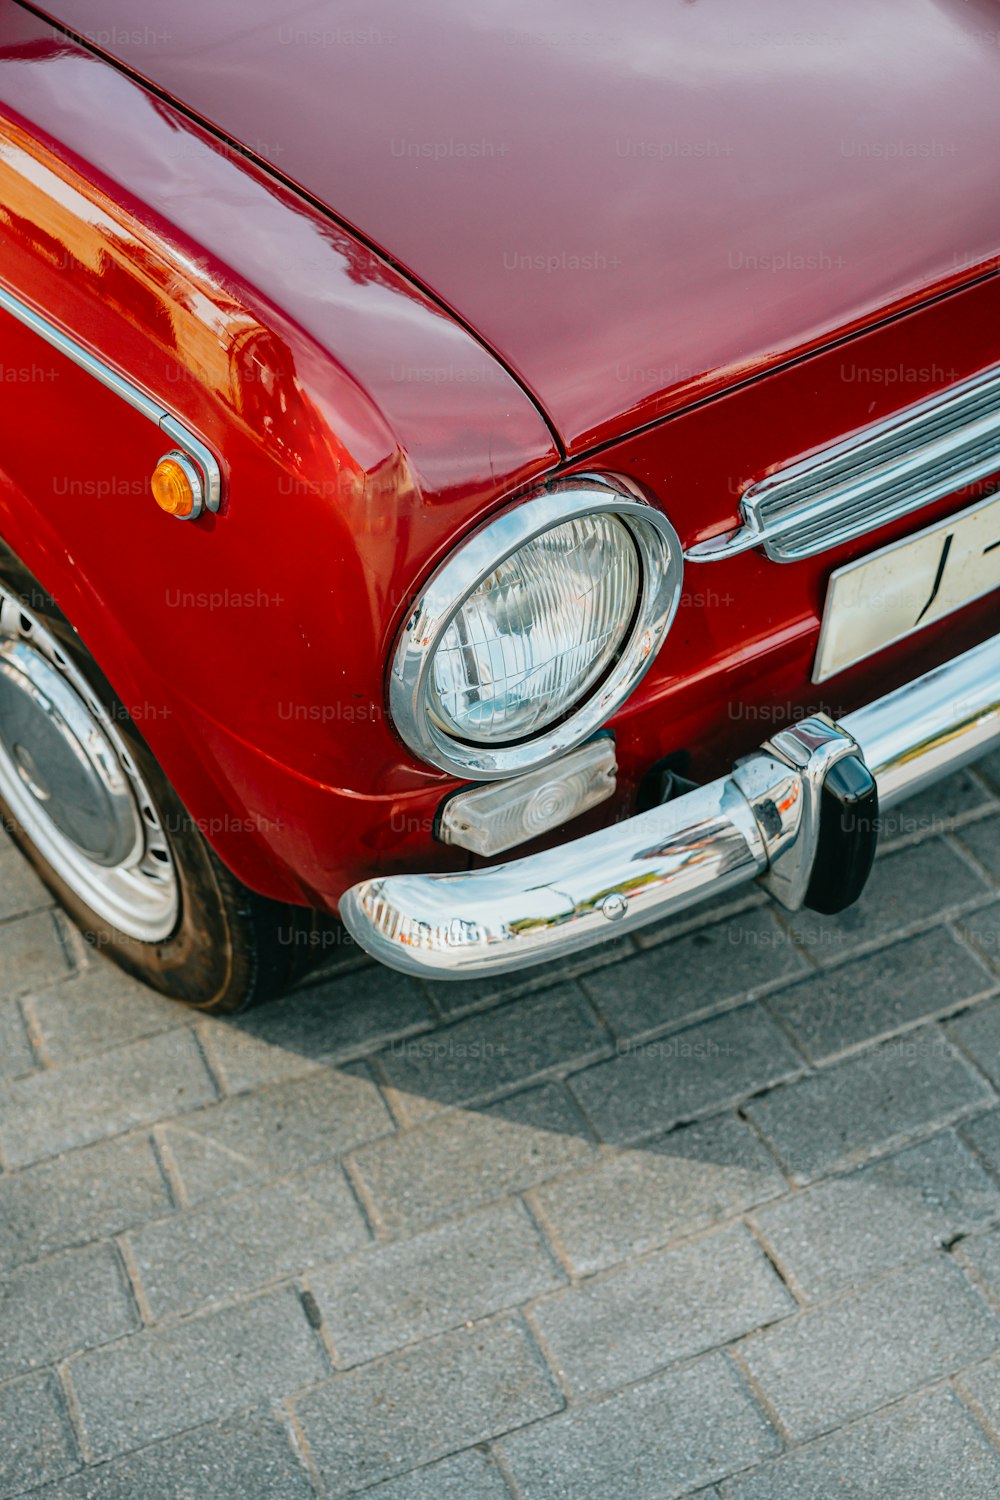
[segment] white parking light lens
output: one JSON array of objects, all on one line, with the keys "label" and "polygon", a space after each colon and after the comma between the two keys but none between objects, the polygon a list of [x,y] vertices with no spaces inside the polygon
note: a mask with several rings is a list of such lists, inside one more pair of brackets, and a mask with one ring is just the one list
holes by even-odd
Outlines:
[{"label": "white parking light lens", "polygon": [[614,795],[617,766],[613,739],[605,735],[566,755],[554,764],[519,777],[474,788],[450,798],[442,812],[438,833],[443,843],[460,846],[483,856],[494,855],[556,829]]}]

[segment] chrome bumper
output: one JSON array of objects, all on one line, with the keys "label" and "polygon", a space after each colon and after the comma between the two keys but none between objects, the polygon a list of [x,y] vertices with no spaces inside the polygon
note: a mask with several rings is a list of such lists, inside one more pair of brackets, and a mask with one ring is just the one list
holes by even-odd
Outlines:
[{"label": "chrome bumper", "polygon": [[1000,635],[835,723],[818,716],[780,732],[764,748],[740,761],[729,775],[640,815],[551,850],[473,872],[396,876],[360,882],[344,894],[340,917],[359,944],[384,963],[407,972],[454,979],[538,964],[678,913],[755,878],[791,910],[803,904],[818,846],[818,800],[829,768],[846,755],[859,756],[874,776],[882,809],[914,793],[1000,744]]}]

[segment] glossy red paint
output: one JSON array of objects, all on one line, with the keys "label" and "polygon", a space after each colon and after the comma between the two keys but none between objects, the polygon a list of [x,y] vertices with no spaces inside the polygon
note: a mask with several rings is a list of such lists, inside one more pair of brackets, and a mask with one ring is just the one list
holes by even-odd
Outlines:
[{"label": "glossy red paint", "polygon": [[[148,495],[148,477],[166,444],[154,427],[4,313],[0,315],[4,367],[8,373],[0,413],[0,532],[61,603],[135,716],[169,775],[232,869],[263,891],[328,901],[345,887],[345,872],[379,862],[383,822],[443,780],[407,757],[384,717],[382,685],[385,657],[409,585],[476,514],[556,460],[546,425],[513,381],[476,342],[393,270],[332,223],[120,74],[9,3],[0,6],[0,201],[3,205],[4,282],[142,385],[225,455],[229,490],[223,514],[186,526],[161,515]],[[396,816],[396,843],[422,846],[428,837],[419,815]],[[448,400],[413,369],[448,372]]]},{"label": "glossy red paint", "polygon": [[[565,465],[546,418],[481,340],[488,338],[540,392],[569,437],[603,433],[603,440],[568,464],[628,475],[666,510],[686,545],[733,522],[740,488],[785,462],[998,359],[1000,278],[979,276],[985,256],[1000,252],[1000,211],[981,187],[981,138],[996,98],[972,97],[969,49],[953,46],[968,76],[969,169],[953,234],[971,258],[946,277],[938,208],[919,247],[906,222],[886,226],[859,192],[851,234],[870,239],[848,278],[759,277],[761,320],[741,324],[730,298],[739,279],[716,269],[690,307],[703,321],[705,378],[673,378],[668,320],[682,304],[680,280],[661,308],[662,277],[647,284],[645,321],[628,300],[615,309],[588,291],[589,323],[576,300],[583,278],[555,272],[543,303],[510,292],[511,278],[483,277],[482,296],[499,306],[508,287],[510,330],[535,328],[517,360],[486,318],[471,333],[397,267],[312,203],[142,86],[9,0],[0,0],[0,193],[4,283],[151,391],[225,456],[228,494],[222,514],[187,526],[161,515],[148,495],[148,477],[165,444],[152,427],[4,314],[0,314],[3,369],[43,371],[44,379],[6,379],[0,416],[0,532],[56,597],[94,653],[223,860],[258,891],[333,907],[347,884],[380,871],[447,866],[462,858],[432,840],[433,813],[451,782],[411,758],[384,717],[385,664],[411,594],[458,538],[504,502]],[[620,796],[593,821],[628,815],[642,773],[661,755],[688,748],[700,777],[808,705],[849,708],[990,632],[990,600],[815,692],[808,678],[830,568],[909,528],[906,523],[790,568],[751,555],[686,571],[685,599],[667,645],[641,689],[613,722],[621,767]],[[238,68],[234,24],[226,51],[199,52],[197,12],[172,5],[165,56],[207,89]],[[845,325],[834,305],[849,283],[850,321],[898,307],[961,276],[974,283],[841,345],[789,362],[792,351]],[[408,216],[450,265],[475,254],[470,227],[437,213],[441,183]],[[916,51],[926,63],[934,36],[960,33],[957,6],[917,6]],[[614,340],[630,359],[661,349],[636,387],[609,375]],[[315,79],[250,89],[244,58],[244,83],[263,109],[281,92],[305,111]],[[364,132],[344,193],[365,192],[377,161]],[[109,45],[116,12],[97,0],[86,11],[97,45]],[[397,212],[395,160],[388,151],[380,196]],[[451,300],[402,241],[388,248]],[[261,37],[255,0],[238,13],[250,42]],[[713,393],[782,359],[788,366],[727,393]],[[557,194],[562,205],[594,200],[576,181]],[[648,230],[641,260],[649,272],[658,241]],[[932,158],[928,185],[952,202]],[[629,437],[635,423],[674,413]],[[955,496],[920,518],[959,507]],[[749,347],[767,327],[766,353]],[[539,378],[523,367],[530,346]],[[475,29],[458,16],[456,38]]]},{"label": "glossy red paint", "polygon": [[395,258],[482,334],[537,396],[575,452],[647,421],[961,281],[1000,246],[1000,54],[996,0],[881,0],[876,4],[833,5],[826,0],[559,0],[308,0],[291,8],[285,0],[145,0],[41,0],[41,8],[110,53],[305,189]]}]

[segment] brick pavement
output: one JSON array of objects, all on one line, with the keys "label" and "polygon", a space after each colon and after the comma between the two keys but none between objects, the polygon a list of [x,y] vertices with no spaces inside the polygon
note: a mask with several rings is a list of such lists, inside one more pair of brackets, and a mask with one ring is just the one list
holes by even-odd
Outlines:
[{"label": "brick pavement", "polygon": [[367,1494],[374,1500],[818,1500],[831,1497],[996,1499],[1000,1475],[1000,756],[896,811],[864,903],[839,919],[782,915],[755,892],[544,971],[461,985],[424,984],[371,966],[346,941],[328,950],[323,975],[293,997],[233,1022],[200,1018],[124,980],[79,941],[9,845],[0,850],[0,1495],[63,1500],[302,1500]]}]

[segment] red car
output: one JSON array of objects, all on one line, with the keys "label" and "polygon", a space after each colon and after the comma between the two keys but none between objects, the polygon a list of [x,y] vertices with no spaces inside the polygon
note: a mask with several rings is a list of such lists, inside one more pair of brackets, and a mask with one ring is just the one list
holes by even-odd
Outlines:
[{"label": "red car", "polygon": [[211,1010],[232,1010],[281,989],[344,924],[371,954],[413,973],[456,978],[556,958],[757,878],[786,906],[837,911],[862,892],[885,806],[977,755],[1000,738],[1000,497],[1000,25],[990,0],[886,0],[845,9],[814,0],[704,3],[448,4],[169,0],[0,0],[0,801],[13,836],[90,940],[158,989]]}]

